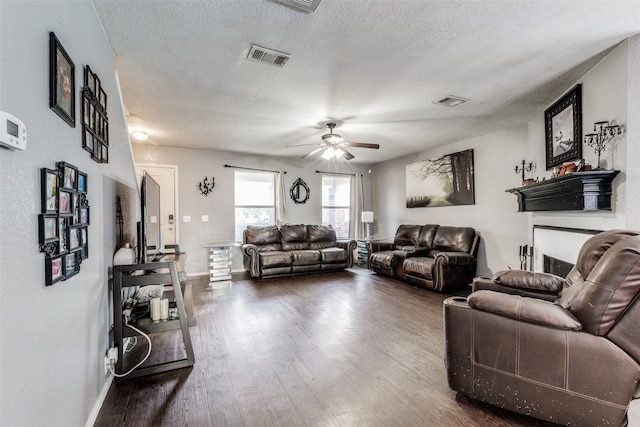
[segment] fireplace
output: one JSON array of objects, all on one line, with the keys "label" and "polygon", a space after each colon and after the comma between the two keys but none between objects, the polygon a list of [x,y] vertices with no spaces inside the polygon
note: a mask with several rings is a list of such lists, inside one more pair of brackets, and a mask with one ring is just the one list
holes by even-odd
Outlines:
[{"label": "fireplace", "polygon": [[547,273],[551,273],[564,278],[570,272],[574,265],[574,264],[543,254],[543,271]]},{"label": "fireplace", "polygon": [[563,277],[570,271],[577,259],[579,251],[586,240],[601,232],[600,230],[594,230],[560,227],[541,225],[533,225],[533,256],[531,270],[538,272],[548,272]]}]

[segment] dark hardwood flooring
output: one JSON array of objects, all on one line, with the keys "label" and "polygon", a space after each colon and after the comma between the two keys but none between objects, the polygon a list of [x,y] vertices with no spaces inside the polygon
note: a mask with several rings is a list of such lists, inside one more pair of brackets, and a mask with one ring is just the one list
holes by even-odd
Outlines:
[{"label": "dark hardwood flooring", "polygon": [[[358,268],[342,272],[257,281],[242,279],[224,285],[208,283],[208,277],[192,277],[196,326],[190,328],[196,359],[195,367],[143,377],[114,381],[94,426],[484,426],[552,426],[547,423],[479,403],[456,394],[448,388],[444,366],[442,302],[448,296],[417,288]],[[172,347],[179,347],[182,342],[176,339]],[[147,345],[141,339],[138,347]]]}]

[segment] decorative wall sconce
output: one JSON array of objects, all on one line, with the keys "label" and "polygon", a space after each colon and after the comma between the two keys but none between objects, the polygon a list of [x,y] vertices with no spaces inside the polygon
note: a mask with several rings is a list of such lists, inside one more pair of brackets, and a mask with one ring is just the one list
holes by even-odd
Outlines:
[{"label": "decorative wall sconce", "polygon": [[531,172],[534,168],[533,162],[529,162],[527,165],[525,160],[522,160],[522,162],[521,166],[515,166],[514,169],[515,173],[521,173],[522,178],[522,182],[524,185],[525,179],[525,172]]},{"label": "decorative wall sconce", "polygon": [[601,121],[594,123],[594,133],[586,134],[584,140],[587,145],[594,148],[594,151],[598,156],[597,171],[601,169],[601,154],[609,143],[614,141],[618,136],[622,134],[622,126],[616,125],[614,121]]},{"label": "decorative wall sconce", "polygon": [[206,176],[203,181],[198,184],[198,186],[202,194],[206,196],[213,191],[213,190],[215,186],[215,179],[213,176],[211,183],[208,182],[208,178]]}]

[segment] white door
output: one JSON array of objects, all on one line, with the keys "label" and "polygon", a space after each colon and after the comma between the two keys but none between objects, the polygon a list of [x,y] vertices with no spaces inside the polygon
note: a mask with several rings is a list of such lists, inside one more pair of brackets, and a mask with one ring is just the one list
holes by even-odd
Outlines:
[{"label": "white door", "polygon": [[136,175],[139,183],[145,170],[160,186],[160,208],[162,217],[160,221],[162,237],[165,245],[179,244],[178,224],[179,222],[177,217],[178,209],[177,184],[178,169],[176,165],[142,164],[136,164]]}]

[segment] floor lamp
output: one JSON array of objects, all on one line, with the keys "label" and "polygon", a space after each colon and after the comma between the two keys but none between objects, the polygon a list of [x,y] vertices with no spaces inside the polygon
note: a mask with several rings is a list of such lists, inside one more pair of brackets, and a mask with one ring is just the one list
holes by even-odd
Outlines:
[{"label": "floor lamp", "polygon": [[364,225],[365,229],[365,240],[369,240],[371,237],[371,224],[373,223],[374,217],[374,212],[370,211],[362,211],[361,214],[361,221]]}]

